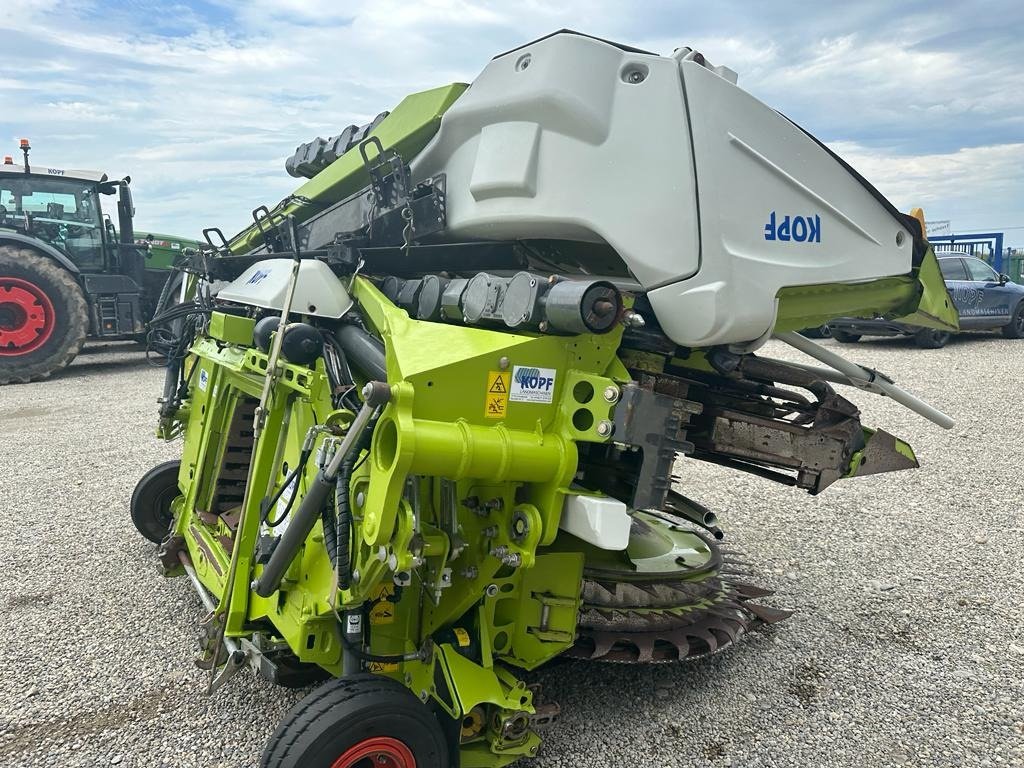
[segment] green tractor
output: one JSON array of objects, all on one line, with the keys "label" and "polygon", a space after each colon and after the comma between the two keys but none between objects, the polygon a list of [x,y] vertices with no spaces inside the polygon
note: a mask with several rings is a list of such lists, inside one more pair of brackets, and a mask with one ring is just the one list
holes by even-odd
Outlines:
[{"label": "green tractor", "polygon": [[[112,181],[102,172],[31,166],[29,160],[30,143],[21,139],[22,165],[8,155],[0,166],[0,385],[42,379],[71,362],[87,339],[144,339],[147,322],[160,307],[178,298],[171,293],[180,282],[166,283],[176,260],[199,243],[166,235],[146,234],[137,240],[133,224],[134,208],[128,178]],[[117,195],[117,226],[103,214],[100,197]]]},{"label": "green tractor", "polygon": [[[785,618],[736,552],[725,548],[716,514],[699,502],[685,466],[702,460],[816,494],[838,481],[918,466],[912,447],[882,429],[868,428],[836,384],[888,396],[945,428],[953,422],[879,373],[851,363],[796,333],[840,315],[907,317],[943,329],[958,321],[919,220],[896,211],[874,188],[808,134],[735,86],[735,74],[685,47],[665,57],[565,31],[495,57],[469,88],[460,83],[412,95],[369,125],[300,146],[286,168],[308,180],[277,206],[254,210],[252,226],[229,240],[213,228],[189,269],[201,279],[194,298],[175,309],[180,331],[167,371],[158,432],[167,439],[185,436],[182,458],[153,468],[136,486],[130,513],[140,533],[156,544],[163,573],[188,578],[206,608],[198,659],[214,692],[245,668],[283,686],[317,685],[269,736],[263,768],[493,768],[536,756],[559,710],[523,674],[562,657],[581,663],[672,663],[716,652],[755,627]],[[757,354],[771,336],[809,355],[805,364]]]}]

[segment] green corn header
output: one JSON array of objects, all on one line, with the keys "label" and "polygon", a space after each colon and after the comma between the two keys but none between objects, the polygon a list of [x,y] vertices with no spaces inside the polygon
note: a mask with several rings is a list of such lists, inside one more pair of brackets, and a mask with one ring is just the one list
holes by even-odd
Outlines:
[{"label": "green corn header", "polygon": [[[685,49],[665,58],[570,33],[560,33],[494,59],[470,89],[457,85],[412,96],[375,124],[300,147],[288,170],[311,179],[275,208],[256,210],[252,227],[194,257],[195,299],[180,309],[181,354],[172,357],[161,407],[160,436],[185,438],[182,459],[155,468],[140,482],[131,503],[134,523],[155,543],[166,575],[188,575],[210,612],[202,627],[200,665],[209,670],[211,692],[246,667],[283,686],[321,684],[292,710],[268,741],[263,766],[433,768],[502,766],[536,755],[559,710],[521,676],[558,657],[634,663],[674,662],[717,651],[758,625],[788,615],[758,601],[770,594],[721,544],[716,514],[686,494],[685,462],[702,459],[816,494],[846,478],[918,466],[912,448],[891,434],[861,425],[858,409],[835,390],[836,383],[887,395],[945,427],[952,422],[877,372],[857,366],[790,332],[842,313],[910,315],[955,328],[956,316],[921,230],[804,134],[735,87],[735,76]],[[736,199],[754,212],[714,211],[714,195],[703,188],[700,212],[737,229],[718,242],[708,221],[691,254],[685,177],[667,178],[675,162],[698,177],[714,162],[754,162],[744,184],[766,200]],[[693,102],[720,90],[720,109],[761,120],[765,143],[724,156],[697,124],[649,110],[679,99],[680,81]],[[794,220],[815,216],[823,247],[763,238],[763,216],[790,203]],[[654,134],[660,120],[692,142],[695,156],[634,136],[623,158],[616,138],[642,114]],[[637,173],[649,177],[643,201],[580,182],[599,168],[612,168],[606,186]],[[755,354],[771,334],[818,359],[799,365]],[[770,137],[801,143],[795,165]],[[788,203],[796,173],[806,174],[801,201]],[[827,190],[835,202],[807,212]]]}]

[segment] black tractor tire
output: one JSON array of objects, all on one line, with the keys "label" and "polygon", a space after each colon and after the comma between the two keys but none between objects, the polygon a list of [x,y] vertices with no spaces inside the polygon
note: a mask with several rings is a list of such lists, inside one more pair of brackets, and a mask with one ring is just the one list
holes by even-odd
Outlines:
[{"label": "black tractor tire", "polygon": [[832,328],[832,338],[838,342],[844,344],[850,344],[857,343],[862,338],[861,334],[852,333]]},{"label": "black tractor tire", "polygon": [[914,335],[915,344],[920,348],[925,349],[938,349],[943,347],[948,343],[951,338],[952,334],[948,332],[935,329],[924,328],[918,331]]},{"label": "black tractor tire", "polygon": [[1017,305],[1017,306],[1009,323],[1001,328],[1001,332],[1004,337],[1010,339],[1019,339],[1024,338],[1024,300]]},{"label": "black tractor tire", "polygon": [[261,768],[359,768],[381,765],[397,768],[449,768],[449,749],[440,724],[432,712],[399,682],[377,675],[362,674],[349,677],[332,679],[309,694],[291,709],[269,740],[260,762]]},{"label": "black tractor tire", "polygon": [[147,472],[137,484],[132,495],[130,505],[131,518],[138,531],[149,541],[159,544],[168,534],[173,519],[171,504],[180,494],[178,483],[180,460],[172,460],[158,465]]},{"label": "black tractor tire", "polygon": [[88,305],[82,289],[69,271],[32,248],[10,244],[0,246],[0,333],[11,339],[16,329],[23,329],[22,341],[0,340],[0,384],[25,383],[45,378],[55,371],[68,365],[80,351],[88,332],[89,320]]}]

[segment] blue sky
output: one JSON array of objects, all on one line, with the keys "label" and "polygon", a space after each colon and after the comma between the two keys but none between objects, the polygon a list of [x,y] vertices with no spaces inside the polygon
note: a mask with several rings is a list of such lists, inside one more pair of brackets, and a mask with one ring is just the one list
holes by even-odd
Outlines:
[{"label": "blue sky", "polygon": [[1024,2],[786,2],[622,2],[595,0],[484,2],[461,0],[306,2],[299,0],[253,0],[247,3],[60,0],[2,0],[0,10],[0,154],[15,153],[18,137],[31,137],[36,159],[51,165],[102,169],[113,175],[132,174],[140,227],[191,235],[208,225],[237,232],[257,205],[276,202],[298,185],[284,173],[284,160],[301,143],[368,120],[408,93],[452,81],[470,81],[493,55],[565,26],[665,54],[685,44],[740,72],[739,84],[828,143],[904,210],[921,204],[930,219],[951,219],[956,232],[1005,227],[1008,244],[1024,245]]}]

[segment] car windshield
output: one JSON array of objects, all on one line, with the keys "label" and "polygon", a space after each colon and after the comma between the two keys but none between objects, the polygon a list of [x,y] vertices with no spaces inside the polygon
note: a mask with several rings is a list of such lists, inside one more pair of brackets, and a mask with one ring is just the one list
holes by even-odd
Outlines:
[{"label": "car windshield", "polygon": [[1,174],[0,179],[0,224],[26,229],[32,235],[67,253],[79,267],[99,265],[103,262],[102,239],[102,216],[96,184],[85,181],[29,175]]}]

